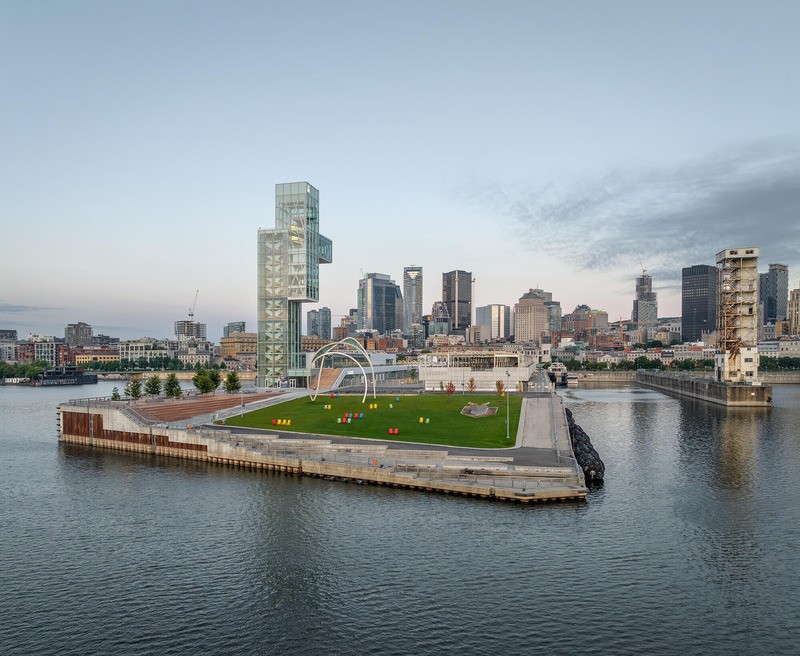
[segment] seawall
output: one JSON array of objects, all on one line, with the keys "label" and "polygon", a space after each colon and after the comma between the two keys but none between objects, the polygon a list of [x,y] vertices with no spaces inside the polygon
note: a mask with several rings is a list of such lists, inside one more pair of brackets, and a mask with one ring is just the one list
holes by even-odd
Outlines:
[{"label": "seawall", "polygon": [[770,385],[754,386],[750,385],[721,383],[706,377],[695,377],[669,373],[646,371],[639,370],[636,375],[636,382],[642,386],[686,396],[721,405],[732,407],[768,407],[772,405],[772,389]]},{"label": "seawall", "polygon": [[512,456],[476,456],[452,455],[440,450],[426,450],[422,445],[409,445],[409,449],[399,449],[373,442],[358,444],[335,444],[328,440],[296,438],[290,439],[263,433],[236,433],[226,430],[170,428],[164,425],[147,425],[128,408],[111,402],[95,401],[90,404],[66,403],[58,407],[60,441],[97,448],[141,453],[202,461],[219,465],[287,473],[500,500],[527,502],[582,500],[587,492],[579,469],[565,466],[541,467],[514,466]]}]

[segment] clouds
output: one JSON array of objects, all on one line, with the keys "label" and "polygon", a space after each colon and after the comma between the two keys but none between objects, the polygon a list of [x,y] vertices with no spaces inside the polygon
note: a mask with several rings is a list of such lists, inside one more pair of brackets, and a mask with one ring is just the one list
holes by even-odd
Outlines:
[{"label": "clouds", "polygon": [[625,268],[627,277],[638,265],[638,257],[655,278],[668,284],[679,280],[682,267],[698,263],[714,263],[716,253],[726,247],[760,246],[763,262],[784,262],[792,268],[800,265],[800,141],[767,140],[743,145],[668,167],[612,171],[598,179],[567,188],[546,184],[525,191],[497,186],[480,189],[472,199],[512,218],[530,246],[563,249],[579,269],[612,272]]}]

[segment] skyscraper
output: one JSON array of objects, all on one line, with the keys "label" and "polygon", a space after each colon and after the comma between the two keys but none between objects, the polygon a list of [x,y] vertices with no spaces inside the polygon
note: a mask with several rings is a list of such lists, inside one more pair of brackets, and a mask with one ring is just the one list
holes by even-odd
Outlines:
[{"label": "skyscraper", "polygon": [[358,309],[358,328],[364,330],[374,330],[380,334],[385,335],[399,328],[402,322],[403,309],[401,288],[388,275],[377,273],[369,273],[360,281],[357,295]]},{"label": "skyscraper", "polygon": [[763,308],[762,324],[767,324],[786,319],[787,315],[788,283],[788,266],[781,264],[769,264],[769,269],[767,273],[759,275],[759,303]]},{"label": "skyscraper", "polygon": [[636,296],[633,302],[632,321],[640,327],[649,326],[657,323],[658,318],[657,295],[652,289],[652,277],[644,271],[641,276],[636,277]]},{"label": "skyscraper", "polygon": [[716,328],[717,288],[717,268],[709,265],[695,265],[682,269],[682,314],[681,318],[682,332],[682,340],[686,342],[693,342],[701,340],[703,333],[712,333]]},{"label": "skyscraper", "polygon": [[403,293],[404,301],[403,328],[405,329],[412,325],[420,322],[422,315],[423,287],[423,274],[422,267],[411,266],[404,268],[403,277]]},{"label": "skyscraper", "polygon": [[789,323],[789,335],[796,336],[800,335],[800,288],[791,290],[787,307],[787,319]]},{"label": "skyscraper", "polygon": [[542,335],[548,331],[547,309],[544,303],[544,298],[532,288],[520,298],[518,303],[514,307],[514,338],[517,343],[529,342],[542,343]]},{"label": "skyscraper", "polygon": [[510,336],[510,310],[509,306],[502,304],[492,304],[476,308],[476,324],[481,326],[481,340],[486,341],[498,339],[508,339]]},{"label": "skyscraper", "polygon": [[319,311],[319,336],[323,339],[331,339],[331,317],[332,317],[330,308],[326,307],[322,307]]},{"label": "skyscraper", "polygon": [[452,326],[452,333],[464,335],[467,328],[471,325],[472,279],[472,273],[460,270],[443,273],[442,299],[447,307]]},{"label": "skyscraper", "polygon": [[310,336],[320,336],[320,331],[319,312],[316,308],[307,312],[307,318],[306,323],[307,327],[306,334]]},{"label": "skyscraper", "polygon": [[242,321],[237,321],[235,322],[230,322],[223,327],[223,337],[226,338],[230,337],[234,333],[242,333],[246,332],[246,322]]},{"label": "skyscraper", "polygon": [[315,302],[319,300],[319,264],[332,262],[332,241],[319,233],[319,191],[306,182],[276,184],[275,201],[275,228],[258,230],[258,369],[257,386],[262,387],[275,387],[293,377],[300,378],[305,375],[301,349],[301,310],[303,302]]}]

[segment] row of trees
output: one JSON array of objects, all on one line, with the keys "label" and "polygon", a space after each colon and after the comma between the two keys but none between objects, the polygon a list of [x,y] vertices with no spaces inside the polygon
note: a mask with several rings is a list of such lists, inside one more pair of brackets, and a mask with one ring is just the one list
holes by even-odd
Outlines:
[{"label": "row of trees", "polygon": [[800,358],[796,357],[782,357],[774,358],[765,356],[760,358],[760,369],[764,371],[792,370],[796,370],[800,369]]},{"label": "row of trees", "polygon": [[49,362],[42,360],[38,360],[31,364],[12,364],[4,361],[0,361],[0,378],[32,378],[39,375],[45,370],[51,367]]},{"label": "row of trees", "polygon": [[645,356],[640,356],[631,361],[625,360],[613,363],[599,362],[582,362],[574,359],[563,361],[563,363],[569,371],[581,370],[586,371],[611,370],[622,371],[634,371],[640,369],[670,369],[682,371],[701,370],[713,370],[714,364],[713,359],[690,360],[692,359],[676,360],[667,365],[656,357],[652,359]]},{"label": "row of trees", "polygon": [[[159,370],[168,371],[199,370],[204,367],[198,363],[194,365],[185,364],[176,358],[158,356],[151,359],[144,357],[140,357],[137,359],[131,359],[123,358],[117,361],[107,362],[101,362],[93,361],[83,365],[85,369],[89,370],[107,372],[114,372],[140,370],[158,371]],[[224,363],[219,365],[215,364],[209,368],[217,370],[220,369],[226,369]]]},{"label": "row of trees", "polygon": [[[127,397],[137,401],[144,395],[154,397],[158,396],[163,392],[167,398],[179,398],[184,394],[176,374],[172,373],[162,382],[157,374],[148,377],[143,385],[139,379],[132,379],[125,387],[124,392]],[[221,376],[218,370],[207,370],[202,368],[193,376],[192,381],[197,390],[203,395],[217,390],[221,382]],[[241,382],[236,372],[229,372],[224,383],[224,388],[227,393],[234,393],[241,390]],[[120,400],[119,390],[115,387],[112,392],[112,400]]]}]

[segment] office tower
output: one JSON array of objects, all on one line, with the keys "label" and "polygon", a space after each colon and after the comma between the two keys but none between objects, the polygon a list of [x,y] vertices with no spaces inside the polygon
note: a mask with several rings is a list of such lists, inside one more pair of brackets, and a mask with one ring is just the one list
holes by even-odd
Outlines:
[{"label": "office tower", "polygon": [[404,268],[403,277],[403,292],[404,302],[403,325],[404,329],[412,325],[420,322],[422,315],[423,285],[423,274],[422,267],[411,266]]},{"label": "office tower", "polygon": [[787,318],[788,279],[788,266],[781,264],[769,264],[769,269],[767,273],[759,274],[759,304],[763,307],[762,324],[770,324]]},{"label": "office tower", "polygon": [[541,344],[543,334],[547,333],[547,311],[542,296],[532,289],[522,296],[514,307],[514,337],[516,343],[531,342]]},{"label": "office tower", "polygon": [[427,323],[426,337],[436,334],[449,335],[452,330],[452,324],[447,305],[442,301],[436,301],[432,307],[432,311]]},{"label": "office tower", "polygon": [[633,303],[632,322],[637,324],[640,328],[653,325],[658,321],[657,294],[652,291],[652,277],[644,271],[641,276],[636,278],[636,296]]},{"label": "office tower", "polygon": [[489,305],[476,308],[476,324],[481,326],[481,341],[487,341],[501,339],[508,339],[510,336],[510,307],[503,304],[491,304]]},{"label": "office tower", "polygon": [[93,331],[92,326],[83,322],[68,324],[65,328],[65,343],[71,347],[87,347],[92,345],[93,341]]},{"label": "office tower", "polygon": [[330,308],[326,307],[319,308],[319,334],[320,338],[328,340],[331,339],[332,326],[331,321],[331,317],[332,317]]},{"label": "office tower", "polygon": [[234,333],[242,333],[246,332],[245,321],[229,322],[227,325],[223,327],[223,337],[228,338]]},{"label": "office tower", "polygon": [[790,291],[789,300],[787,306],[787,318],[789,325],[789,334],[792,336],[796,336],[800,335],[800,288]]},{"label": "office tower", "polygon": [[743,248],[727,249],[717,254],[718,291],[717,314],[717,342],[720,353],[715,356],[715,376],[718,381],[731,382],[755,382],[758,370],[758,360],[757,339],[759,322],[758,317],[758,248]]},{"label": "office tower", "polygon": [[547,331],[551,333],[560,332],[562,324],[562,310],[559,301],[554,301],[551,292],[547,292],[539,288],[536,288],[530,291],[536,294],[542,298],[547,309],[547,322],[548,324]]},{"label": "office tower", "polygon": [[306,323],[307,327],[306,334],[310,336],[315,336],[320,337],[319,311],[315,309],[307,312],[307,316]]},{"label": "office tower", "polygon": [[717,269],[713,266],[700,264],[682,268],[682,300],[681,337],[684,342],[694,342],[702,340],[703,333],[713,333],[716,329],[717,291]]},{"label": "office tower", "polygon": [[300,380],[306,375],[301,347],[301,315],[302,303],[319,301],[319,263],[332,263],[332,241],[319,233],[319,191],[307,182],[275,184],[275,228],[258,230],[258,363],[257,386],[262,387],[274,387],[289,383],[290,379]]},{"label": "office tower", "polygon": [[472,295],[472,273],[459,270],[443,273],[442,299],[447,307],[454,334],[464,335],[467,328],[471,325]]},{"label": "office tower", "polygon": [[368,273],[364,278],[360,280],[357,294],[358,308],[358,329],[363,330],[373,330],[382,335],[386,335],[392,331],[399,328],[402,322],[403,304],[401,289],[388,275],[377,273]]}]

